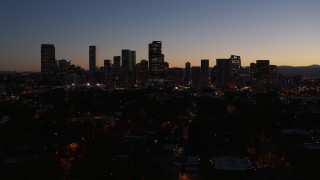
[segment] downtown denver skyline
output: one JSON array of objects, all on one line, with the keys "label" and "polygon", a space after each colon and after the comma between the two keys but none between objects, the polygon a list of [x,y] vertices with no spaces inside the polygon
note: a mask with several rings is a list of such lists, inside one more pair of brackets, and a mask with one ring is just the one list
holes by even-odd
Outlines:
[{"label": "downtown denver skyline", "polygon": [[242,59],[242,65],[246,66],[258,59],[269,59],[276,65],[306,66],[313,64],[319,64],[320,59],[318,55],[320,38],[320,2],[316,0],[285,0],[279,1],[245,0],[241,1],[233,0],[203,0],[199,1],[185,0],[175,0],[151,1],[143,0],[131,1],[127,0],[113,1],[98,1],[70,0],[66,2],[62,1],[36,0],[24,1],[20,0],[4,0],[0,14],[2,25],[1,30],[0,71],[40,71],[40,44],[54,44],[56,48],[56,59],[70,59],[72,63],[88,69],[88,47],[95,44],[99,49],[99,62],[101,66],[104,59],[110,59],[121,54],[121,49],[129,49],[137,51],[137,62],[143,59],[148,60],[148,44],[152,41],[162,41],[165,60],[172,67],[183,67],[188,60],[192,66],[200,66],[200,59],[210,59],[210,67],[214,66],[216,58],[227,58],[232,54],[240,55]]}]

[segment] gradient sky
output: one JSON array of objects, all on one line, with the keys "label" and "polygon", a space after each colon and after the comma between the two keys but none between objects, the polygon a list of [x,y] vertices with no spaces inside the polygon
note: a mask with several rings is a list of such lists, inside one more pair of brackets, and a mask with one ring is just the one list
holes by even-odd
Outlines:
[{"label": "gradient sky", "polygon": [[56,59],[69,59],[74,63],[88,69],[88,53],[89,45],[95,45],[99,48],[100,66],[104,59],[111,59],[115,56],[121,54],[121,49],[137,50],[137,62],[148,57],[148,44],[155,40],[163,41],[163,52],[165,56],[165,61],[169,62],[170,67],[184,67],[185,62],[190,61],[192,66],[199,66],[201,59],[210,59],[210,67],[215,65],[216,58],[228,58],[231,54],[240,55],[242,59],[242,65],[248,65],[258,59],[269,59],[271,64],[299,66],[315,64],[320,64],[320,58],[318,54],[320,50],[320,0],[315,0],[1,0],[0,11],[0,35],[0,71],[8,70],[25,71],[40,71],[40,45],[46,43],[54,44],[56,48]]}]

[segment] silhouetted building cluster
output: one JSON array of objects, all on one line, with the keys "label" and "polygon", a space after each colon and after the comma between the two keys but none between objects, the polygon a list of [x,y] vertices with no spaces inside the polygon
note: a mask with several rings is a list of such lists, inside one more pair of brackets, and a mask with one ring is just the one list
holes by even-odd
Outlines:
[{"label": "silhouetted building cluster", "polygon": [[227,59],[217,59],[216,62],[216,83],[217,87],[228,88],[233,88],[237,87],[238,83],[239,75],[241,67],[241,60],[240,56],[232,55],[231,56],[231,57]]},{"label": "silhouetted building cluster", "polygon": [[249,67],[241,67],[241,57],[236,55],[231,55],[230,58],[223,59],[223,58],[216,59],[216,66],[210,68],[209,59],[201,59],[201,66],[191,66],[190,62],[185,63],[185,68],[169,67],[169,63],[164,61],[164,55],[162,52],[162,41],[154,41],[148,45],[149,60],[142,60],[136,63],[136,51],[128,49],[122,49],[121,56],[114,56],[113,61],[108,59],[104,60],[102,68],[98,66],[98,54],[97,47],[93,45],[89,47],[89,69],[87,72],[77,65],[72,65],[70,60],[61,59],[57,61],[55,58],[55,48],[53,44],[41,44],[41,71],[42,77],[45,82],[55,82],[55,84],[68,85],[75,84],[104,85],[109,88],[114,88],[118,87],[125,88],[142,88],[150,86],[173,86],[200,88],[210,88],[235,89],[247,86],[260,89],[279,87],[282,82],[282,76],[277,73],[277,66],[271,65],[269,60],[257,60],[256,63],[251,63]]}]

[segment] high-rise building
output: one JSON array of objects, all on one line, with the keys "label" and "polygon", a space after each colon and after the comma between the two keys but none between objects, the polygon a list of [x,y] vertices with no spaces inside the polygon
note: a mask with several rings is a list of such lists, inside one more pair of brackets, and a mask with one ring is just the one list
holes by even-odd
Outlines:
[{"label": "high-rise building", "polygon": [[190,84],[190,78],[191,70],[191,66],[190,62],[187,62],[185,65],[184,80],[184,85],[186,86]]},{"label": "high-rise building", "polygon": [[256,75],[256,71],[257,67],[256,69],[256,63],[250,63],[250,75],[251,77],[255,77]]},{"label": "high-rise building", "polygon": [[136,59],[136,51],[131,51],[131,60],[129,64],[129,69],[132,73],[133,72],[135,71]]},{"label": "high-rise building", "polygon": [[122,50],[122,81],[125,83],[133,83],[134,81],[134,71],[136,63],[136,51],[132,51],[127,49],[123,49],[125,50]]},{"label": "high-rise building", "polygon": [[158,81],[163,82],[164,78],[164,56],[162,53],[162,42],[160,41],[154,41],[150,44],[149,45],[149,78],[154,81]]},{"label": "high-rise building", "polygon": [[141,87],[145,87],[148,79],[148,61],[146,60],[141,60],[141,62],[137,64],[136,65],[135,71],[136,77],[136,81]]},{"label": "high-rise building", "polygon": [[236,55],[231,55],[230,59],[231,63],[230,65],[231,67],[230,72],[229,87],[233,87],[232,88],[237,86],[238,84],[239,77],[240,73],[241,65],[241,57]]},{"label": "high-rise building", "polygon": [[58,70],[59,74],[63,74],[63,75],[67,74],[69,69],[71,65],[70,61],[65,59],[61,59],[63,60],[58,60]]},{"label": "high-rise building", "polygon": [[216,59],[216,83],[217,87],[221,87],[223,88],[228,87],[228,84],[230,76],[230,72],[231,60],[229,59]]},{"label": "high-rise building", "polygon": [[142,81],[143,85],[146,85],[148,78],[149,70],[148,65],[148,61],[146,60],[141,60],[141,67],[142,77]]},{"label": "high-rise building", "polygon": [[89,46],[89,71],[91,72],[95,72],[97,68],[97,50],[96,46]]},{"label": "high-rise building", "polygon": [[231,73],[232,77],[236,78],[238,77],[241,66],[241,57],[236,55],[231,55],[230,59],[231,61]]},{"label": "high-rise building", "polygon": [[111,65],[111,60],[106,59],[105,61],[104,59],[104,71],[105,81],[107,85],[111,85],[112,83],[111,84],[112,80],[112,76]]},{"label": "high-rise building", "polygon": [[129,72],[129,65],[132,58],[132,55],[130,50],[126,49],[124,51],[123,49],[121,54],[122,62],[122,73],[125,74]]},{"label": "high-rise building", "polygon": [[54,76],[57,71],[57,63],[55,57],[55,46],[52,44],[42,44],[41,47],[41,72],[44,78],[48,78]]},{"label": "high-rise building", "polygon": [[230,55],[232,56],[228,59],[216,59],[216,84],[218,87],[227,88],[225,87],[231,88],[235,88],[237,87],[240,73],[241,65],[241,60],[240,56],[234,55]]},{"label": "high-rise building", "polygon": [[114,85],[118,85],[120,79],[122,74],[121,65],[121,56],[114,56],[114,58],[113,63],[114,61],[113,68],[113,73],[114,81],[116,84]]},{"label": "high-rise building", "polygon": [[183,68],[180,68],[174,67],[172,68],[168,68],[166,71],[166,79],[165,83],[167,87],[169,87],[182,86],[183,84]]},{"label": "high-rise building", "polygon": [[192,73],[192,86],[195,87],[200,87],[201,83],[201,67],[197,66],[193,66],[191,69]]},{"label": "high-rise building", "polygon": [[277,73],[277,66],[275,65],[269,65],[269,73],[272,75],[277,75],[278,71]]},{"label": "high-rise building", "polygon": [[232,68],[236,70],[237,71],[239,71],[241,66],[241,57],[236,55],[231,55],[230,60],[231,60],[231,64]]},{"label": "high-rise building", "polygon": [[269,69],[270,71],[269,67],[270,61],[268,60],[256,60],[256,74],[257,78],[260,78],[264,76],[265,75],[269,74]]},{"label": "high-rise building", "polygon": [[123,72],[133,72],[135,67],[136,61],[136,51],[132,51],[127,49],[123,49],[125,50],[122,50],[122,68]]},{"label": "high-rise building", "polygon": [[106,59],[105,61],[104,59],[104,72],[107,76],[107,74],[111,74],[111,60]]},{"label": "high-rise building", "polygon": [[201,83],[202,87],[208,87],[209,83],[209,60],[207,59],[202,59],[201,62]]}]

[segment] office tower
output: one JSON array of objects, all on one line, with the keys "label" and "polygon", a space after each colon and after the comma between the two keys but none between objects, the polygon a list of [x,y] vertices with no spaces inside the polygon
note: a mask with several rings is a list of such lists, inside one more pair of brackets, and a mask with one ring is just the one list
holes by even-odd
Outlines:
[{"label": "office tower", "polygon": [[232,78],[236,81],[239,75],[240,70],[241,66],[241,57],[236,55],[231,55],[230,59],[231,61],[231,78]]},{"label": "office tower", "polygon": [[241,60],[240,56],[234,55],[230,55],[232,56],[228,59],[216,59],[216,83],[217,87],[226,88],[226,87],[231,88],[235,88],[237,87],[240,73],[241,65]]},{"label": "office tower", "polygon": [[210,70],[210,81],[212,84],[216,84],[217,76],[217,66],[215,66],[211,69]]},{"label": "office tower", "polygon": [[111,74],[111,60],[106,59],[105,61],[104,59],[104,72],[107,76],[107,74]]},{"label": "office tower", "polygon": [[241,57],[236,55],[231,55],[230,60],[231,62],[230,67],[231,65],[230,69],[229,86],[230,87],[237,87],[240,73],[241,65]]},{"label": "office tower", "polygon": [[131,51],[131,60],[129,64],[129,69],[132,73],[133,72],[135,71],[136,59],[136,51]]},{"label": "office tower", "polygon": [[122,50],[122,71],[125,72],[133,72],[135,68],[136,62],[136,51],[132,51],[127,49],[123,49],[125,50]]},{"label": "office tower", "polygon": [[154,41],[150,44],[149,45],[149,78],[154,81],[160,81],[158,82],[164,81],[164,56],[162,53],[162,42],[160,41]]},{"label": "office tower", "polygon": [[121,77],[122,72],[121,67],[121,57],[119,56],[114,56],[114,58],[113,63],[114,61],[113,67],[113,71],[114,81],[116,84],[114,85],[118,85],[119,81]]},{"label": "office tower", "polygon": [[71,64],[69,60],[63,59],[62,60],[58,60],[58,70],[59,74],[65,74],[63,75],[67,74]]},{"label": "office tower", "polygon": [[200,87],[201,81],[201,67],[197,66],[193,66],[191,69],[192,73],[192,86],[195,87]]},{"label": "office tower", "polygon": [[232,69],[235,71],[239,71],[241,66],[241,57],[236,55],[231,55],[231,57],[230,57]]},{"label": "office tower", "polygon": [[121,67],[121,56],[114,56],[114,62],[113,60],[114,64],[114,67]]},{"label": "office tower", "polygon": [[127,75],[129,71],[129,64],[131,60],[132,56],[131,51],[129,50],[122,50],[121,56],[122,60],[122,73],[123,75]]},{"label": "office tower", "polygon": [[97,50],[96,46],[89,46],[89,71],[91,72],[95,72],[97,67]]},{"label": "office tower", "polygon": [[228,87],[229,77],[230,79],[231,60],[229,59],[216,59],[216,83],[217,87],[223,88]]},{"label": "office tower", "polygon": [[141,85],[142,78],[141,63],[142,62],[138,63],[137,63],[135,67],[135,75],[136,81],[138,85]]},{"label": "office tower", "polygon": [[269,74],[269,60],[256,60],[256,74],[257,78],[260,78],[264,76],[265,75]]},{"label": "office tower", "polygon": [[272,75],[277,75],[277,66],[275,65],[269,65],[269,73]]},{"label": "office tower", "polygon": [[55,57],[55,46],[52,44],[42,44],[41,47],[41,72],[44,78],[49,78],[49,76],[52,77],[54,76],[57,70],[57,63]]},{"label": "office tower", "polygon": [[132,51],[127,49],[123,49],[125,50],[122,50],[122,81],[125,83],[133,83],[134,81],[134,71],[136,63],[136,51]]},{"label": "office tower", "polygon": [[256,69],[256,63],[250,63],[250,75],[251,77],[255,77],[256,75],[256,71],[257,67]]},{"label": "office tower", "polygon": [[187,62],[185,65],[184,80],[184,84],[185,86],[189,85],[190,81],[191,66],[190,62]]},{"label": "office tower", "polygon": [[209,60],[207,59],[202,59],[201,62],[201,83],[202,87],[208,87],[209,83]]},{"label": "office tower", "polygon": [[148,65],[148,61],[146,60],[141,60],[141,65],[140,69],[141,67],[142,78],[142,82],[144,86],[146,85],[148,78],[149,70]]},{"label": "office tower", "polygon": [[105,61],[104,59],[104,71],[105,81],[107,85],[111,85],[112,78],[111,65],[111,60],[106,59]]},{"label": "office tower", "polygon": [[148,79],[148,61],[146,60],[141,60],[141,62],[137,64],[136,65],[135,67],[136,81],[140,87],[145,87]]},{"label": "office tower", "polygon": [[172,67],[174,68],[170,68],[166,70],[166,80],[165,82],[167,87],[173,87],[182,86],[183,84],[183,68]]}]

